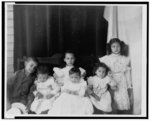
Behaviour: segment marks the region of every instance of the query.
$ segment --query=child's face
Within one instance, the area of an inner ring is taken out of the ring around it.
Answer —
[[[111,45],[111,49],[112,53],[117,54],[121,53],[120,52],[120,44],[116,42]]]
[[[106,73],[106,69],[103,67],[99,67],[96,72],[95,72],[98,77],[103,78],[105,77]]]
[[[25,69],[27,73],[32,74],[30,73],[34,72],[35,69],[37,65],[37,63],[32,60],[28,60],[30,61],[25,62]]]
[[[64,62],[67,64],[65,65],[72,66],[74,64],[75,60],[75,59],[74,55],[70,53],[66,53],[65,55]]]
[[[38,74],[37,77],[39,82],[45,82],[48,78],[48,74]]]
[[[68,75],[70,76],[70,78],[71,82],[75,83],[79,83],[81,78],[79,75],[80,74],[75,73],[73,74]]]

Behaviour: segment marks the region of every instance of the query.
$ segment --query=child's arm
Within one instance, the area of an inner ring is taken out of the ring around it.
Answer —
[[[82,84],[78,93],[79,96],[84,96],[87,89],[87,83],[82,79],[81,78]]]
[[[109,71],[107,77],[108,84],[109,84],[111,89],[114,90],[116,90],[117,89],[117,85],[115,79],[114,79],[111,71]]]
[[[100,101],[100,97],[98,96],[93,92],[90,94],[98,101]]]
[[[60,91],[60,86],[58,86],[55,82],[52,86],[52,90],[50,92],[47,96],[47,99],[49,99],[53,97],[59,93]]]
[[[30,91],[28,95],[27,100],[26,110],[29,111],[30,109],[30,107],[35,97],[34,93],[32,93],[36,90],[36,86],[34,84],[30,89]]]
[[[129,68],[127,68],[127,72],[126,70],[125,74],[127,82],[127,84],[128,88],[132,88],[131,73],[131,69]]]

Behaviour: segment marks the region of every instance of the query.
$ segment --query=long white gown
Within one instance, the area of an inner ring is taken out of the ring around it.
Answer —
[[[54,103],[52,108],[48,113],[48,115],[89,115],[93,113],[93,107],[91,102],[89,98],[88,97],[84,97],[85,92],[87,84],[86,83],[82,78],[80,82],[81,83],[74,83],[70,82],[66,83],[65,84],[62,88],[62,92],[60,96],[61,97],[58,97]],[[79,95],[75,95],[64,92],[63,91],[63,90],[67,90],[66,89],[74,91],[76,91],[80,94]]]
[[[130,103],[127,89],[131,87],[131,80],[128,72],[132,69],[129,66],[129,58],[125,57],[126,56],[111,54],[111,55],[107,55],[101,58],[99,58],[100,62],[103,62],[104,63],[111,69],[113,77],[116,82],[117,86],[118,89],[114,92],[114,99],[117,104],[117,109],[122,110],[126,110],[130,109]]]

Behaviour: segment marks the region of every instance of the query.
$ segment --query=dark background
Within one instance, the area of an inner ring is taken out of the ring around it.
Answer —
[[[15,40],[14,47],[14,70],[17,70],[17,58],[23,58],[23,56],[47,57],[51,57],[57,54],[61,54],[69,49],[73,50],[79,58],[79,60],[85,60],[81,64],[84,68],[88,69],[89,67],[85,65],[88,57],[94,57],[94,58],[105,55],[106,53],[107,28],[108,24],[103,17],[104,10],[104,6],[67,6],[37,5],[14,5],[14,42]]]

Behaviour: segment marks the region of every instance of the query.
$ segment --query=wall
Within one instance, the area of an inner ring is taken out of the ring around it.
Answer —
[[[14,58],[13,60],[14,56],[13,54],[14,50],[14,33],[13,18],[13,6],[14,5],[10,4],[8,5],[7,5],[5,13],[6,17],[5,21],[6,23],[5,22],[6,28],[5,26],[6,30],[6,34],[5,45],[7,45],[7,76],[8,78],[12,75],[14,70],[13,66]]]

